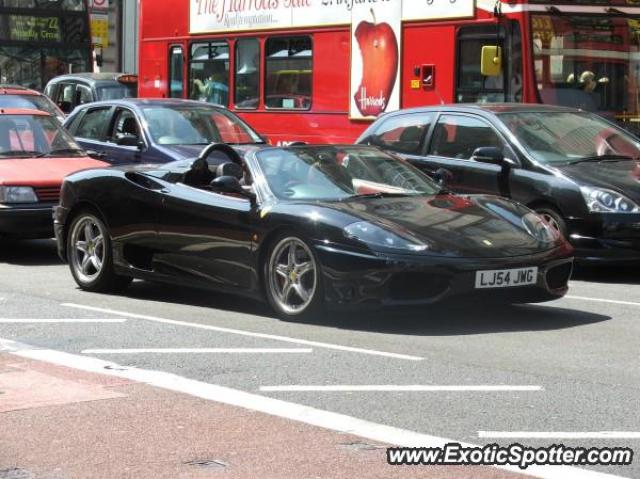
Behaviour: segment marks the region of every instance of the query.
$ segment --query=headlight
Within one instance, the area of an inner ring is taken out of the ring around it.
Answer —
[[[407,233],[401,235],[367,222],[363,221],[350,224],[344,228],[344,233],[346,237],[358,240],[371,246],[387,249],[400,250],[418,252],[427,250],[429,246],[423,242]]]
[[[618,213],[636,213],[640,212],[640,207],[635,202],[623,195],[612,190],[601,188],[597,188],[585,186],[581,188],[581,192],[590,211],[594,212],[609,213],[607,212]]]
[[[38,199],[33,188],[29,187],[8,186],[0,187],[0,203],[33,203],[38,202]]]
[[[541,217],[537,214],[532,212],[522,216],[522,222],[528,233],[536,239],[544,243],[555,243],[561,239],[561,234],[558,230],[554,228]]]

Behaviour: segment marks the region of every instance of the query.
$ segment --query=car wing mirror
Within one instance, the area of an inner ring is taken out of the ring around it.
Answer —
[[[120,146],[138,147],[139,148],[141,143],[142,143],[140,139],[135,135],[129,134],[122,134],[116,138],[116,144]]]
[[[243,190],[238,179],[234,176],[220,176],[211,181],[210,185],[211,189],[217,192],[226,193],[231,193],[242,194]]]
[[[474,150],[471,159],[478,162],[493,164],[502,166],[506,164],[505,158],[503,153],[501,149],[496,147],[479,147]]]
[[[437,182],[441,187],[445,188],[452,181],[453,177],[452,173],[448,170],[443,168],[438,168],[432,175],[433,180]]]

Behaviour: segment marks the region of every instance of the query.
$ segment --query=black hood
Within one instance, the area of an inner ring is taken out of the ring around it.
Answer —
[[[375,224],[387,230],[411,237],[430,246],[426,254],[433,254],[450,256],[487,258],[520,256],[539,252],[557,246],[540,242],[527,232],[522,222],[522,216],[531,212],[527,208],[507,200],[492,196],[477,196],[440,195],[396,198],[366,198],[335,202],[320,203],[323,207],[343,213],[340,219],[343,227],[352,222],[360,220]]]
[[[621,193],[640,204],[640,162],[634,161],[590,161],[571,165],[557,166],[555,167],[569,178],[575,181],[582,186],[594,186],[611,189]]]

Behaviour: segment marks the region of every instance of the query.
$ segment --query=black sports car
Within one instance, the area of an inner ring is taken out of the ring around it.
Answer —
[[[60,256],[68,261],[72,273],[81,289],[103,291],[125,287],[135,277],[227,291],[266,299],[280,316],[292,318],[317,313],[324,303],[361,306],[366,305],[426,304],[458,294],[475,294],[508,302],[540,302],[564,296],[572,268],[573,250],[560,234],[534,212],[512,201],[492,196],[459,196],[448,193],[417,168],[372,146],[296,146],[286,148],[216,144],[206,147],[197,159],[160,165],[136,166],[87,171],[68,176],[63,186],[60,206],[55,210],[55,227]]]

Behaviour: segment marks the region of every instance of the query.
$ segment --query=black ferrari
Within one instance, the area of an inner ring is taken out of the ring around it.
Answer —
[[[60,203],[55,212],[55,228],[60,256],[68,261],[72,275],[82,289],[93,291],[118,290],[137,278],[212,289],[266,299],[278,314],[289,319],[318,313],[325,306],[420,305],[459,295],[474,296],[510,303],[548,301],[565,295],[573,263],[573,250],[560,234],[532,210],[510,200],[488,195],[463,196],[451,194],[406,161],[369,146],[294,146],[286,148],[250,145],[236,146],[213,144],[206,147],[197,159],[163,164],[89,170],[66,177]]]

